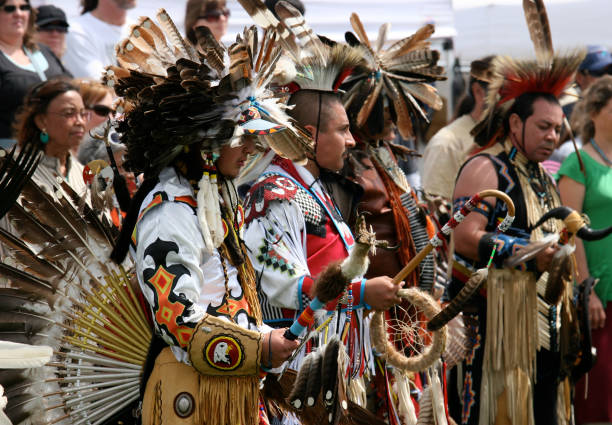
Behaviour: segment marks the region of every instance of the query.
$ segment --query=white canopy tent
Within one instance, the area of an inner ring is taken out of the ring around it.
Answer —
[[[463,62],[469,62],[473,59],[491,54],[506,54],[516,56],[533,56],[533,48],[528,33],[522,9],[522,0],[456,0],[452,3],[454,7],[454,22],[457,33],[454,44],[455,54],[461,58]],[[561,52],[568,49],[579,48],[589,44],[597,44],[612,47],[612,34],[610,27],[612,20],[612,2],[608,0],[545,0],[555,50]]]
[[[386,22],[392,23],[388,37],[390,41],[409,35],[425,23],[435,23],[434,47],[442,52],[441,65],[448,67],[457,55],[466,70],[470,60],[490,54],[508,54],[518,56],[529,56],[533,54],[522,10],[522,0],[303,0],[306,8],[306,18],[315,31],[338,41],[343,40],[345,31],[351,29],[349,19],[351,12],[357,12],[364,24],[369,37],[372,41],[376,39],[380,25]],[[612,19],[612,0],[545,0],[551,26],[555,48],[559,51],[591,44],[600,44],[612,46],[612,32],[608,29]],[[128,13],[133,20],[142,15],[153,16],[160,7],[165,7],[182,30],[186,0],[139,0],[137,7]],[[228,33],[223,42],[231,43],[237,33],[253,22],[236,0],[227,0],[231,12]],[[32,5],[53,4],[65,10],[69,19],[79,14],[78,0],[32,0]],[[448,98],[450,94],[450,82],[438,84],[439,91]]]

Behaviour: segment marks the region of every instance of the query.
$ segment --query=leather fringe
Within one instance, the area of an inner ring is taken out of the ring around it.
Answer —
[[[259,421],[258,399],[260,394],[259,389],[259,380],[258,376],[238,377],[229,377],[207,376],[199,375],[199,423],[210,425],[226,425],[230,424],[251,425],[257,425]]]

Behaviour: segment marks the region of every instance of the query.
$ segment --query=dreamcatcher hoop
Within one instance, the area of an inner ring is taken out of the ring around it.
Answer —
[[[406,341],[422,340],[423,344],[419,347],[413,347],[408,357],[397,349],[394,342],[389,341],[388,326],[384,317],[384,312],[376,311],[373,315],[371,323],[371,333],[373,345],[385,360],[399,369],[415,372],[424,370],[439,358],[444,350],[446,338],[446,323],[452,319],[460,310],[457,305],[447,311],[444,317],[438,316],[441,310],[439,304],[428,294],[415,288],[409,288],[398,291],[398,295],[406,300],[422,313],[415,321],[410,323],[405,322],[396,325],[400,335],[408,333]],[[493,197],[500,199],[507,205],[507,215],[497,226],[497,232],[505,232],[511,225],[514,219],[515,209],[514,204],[507,194],[498,190],[491,189],[482,191],[472,196],[453,216],[428,243],[393,279],[393,283],[399,283],[418,266],[431,250],[442,245],[442,239],[450,233],[484,198]],[[419,319],[423,316],[428,321],[437,316],[439,324],[433,329]],[[465,298],[470,297],[484,279],[478,279],[478,283]]]
[[[402,340],[401,345],[408,341],[411,346],[411,355],[407,356],[397,348],[395,342],[389,339],[389,330],[390,326],[385,317],[385,311],[375,311],[371,321],[371,334],[372,342],[379,355],[390,364],[404,371],[419,372],[426,369],[439,359],[445,348],[447,333],[446,326],[432,332],[426,329],[425,322],[440,312],[440,307],[431,295],[416,288],[407,288],[398,291],[398,296],[407,301],[415,308],[414,316],[424,316],[425,321],[418,320],[402,321],[395,319],[393,326]]]

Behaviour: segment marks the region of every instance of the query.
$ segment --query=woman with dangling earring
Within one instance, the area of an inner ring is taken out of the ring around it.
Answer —
[[[579,132],[584,144],[580,152],[584,165],[584,173],[580,169],[577,154],[573,153],[564,161],[558,173],[561,199],[563,204],[587,215],[591,221],[591,227],[595,228],[609,226],[612,207],[612,76],[604,76],[589,88],[574,114],[580,113],[583,117]],[[576,256],[578,268],[578,281],[582,282],[590,276],[600,280],[589,296],[589,312],[592,334],[592,342],[597,351],[598,360],[589,374],[588,381],[583,379],[577,384],[575,403],[577,424],[596,422],[612,422],[612,366],[607,360],[612,353],[611,339],[612,335],[612,293],[612,237],[609,236],[598,241],[587,242],[576,239]],[[584,397],[587,381],[588,387],[587,398]]]
[[[23,106],[16,118],[15,129],[19,150],[32,152],[43,151],[34,177],[39,183],[49,187],[50,192],[58,177],[64,180],[80,195],[86,194],[86,187],[83,180],[83,168],[72,153],[78,150],[79,145],[85,134],[85,125],[89,113],[85,106],[77,88],[68,79],[52,79],[35,86],[25,97]]]

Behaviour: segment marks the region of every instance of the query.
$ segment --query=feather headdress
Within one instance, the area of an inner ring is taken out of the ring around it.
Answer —
[[[281,53],[275,33],[268,31],[259,45],[256,27],[246,28],[229,49],[217,42],[206,27],[196,29],[197,46],[192,45],[182,37],[166,11],[162,9],[157,14],[158,25],[151,18],[143,17],[131,30],[129,37],[117,45],[117,56],[120,67],[108,67],[105,79],[131,107],[118,128],[128,149],[126,166],[135,171],[143,171],[155,174],[174,159],[186,146],[198,143],[201,150],[212,152],[229,143],[237,144],[240,136],[246,134],[270,138],[286,129],[291,123],[278,100],[268,88],[274,66]],[[225,69],[225,56],[229,56],[229,69]]]
[[[223,146],[240,144],[242,135],[251,135],[274,148],[279,144],[308,145],[308,141],[294,125],[284,111],[284,106],[268,87],[281,51],[274,32],[267,30],[260,45],[256,27],[245,29],[228,49],[216,41],[209,29],[203,27],[196,30],[197,47],[192,45],[180,35],[167,13],[162,8],[157,15],[158,24],[149,18],[141,18],[139,24],[132,28],[129,37],[117,46],[117,56],[120,67],[109,67],[105,79],[130,104],[129,111],[117,127],[128,150],[125,166],[130,170],[145,173],[146,178],[153,178],[191,145],[197,146],[205,158],[207,172],[201,173],[198,195],[198,217],[207,250],[212,251],[223,242],[223,228],[220,212],[215,155]],[[125,255],[130,229],[134,227],[137,214],[130,214],[112,258],[120,262]],[[225,67],[225,57],[229,57],[229,69]]]
[[[299,11],[287,2],[281,1],[274,6],[278,18],[268,9],[261,0],[239,0],[240,3],[259,26],[276,34],[285,54],[278,61],[274,69],[274,83],[282,96],[305,90],[320,92],[338,93],[341,84],[355,69],[364,66],[363,52],[349,46],[331,46],[325,43],[315,34]],[[270,145],[278,154],[298,163],[304,162],[314,152],[314,141],[302,130],[296,144],[289,141]]]
[[[412,118],[427,120],[427,116],[421,107],[419,101],[436,110],[442,108],[442,101],[435,88],[428,83],[446,79],[443,68],[437,65],[439,58],[439,52],[430,49],[429,37],[434,33],[434,26],[430,24],[425,25],[412,35],[393,43],[388,49],[383,50],[390,24],[381,25],[375,45],[371,44],[364,27],[357,14],[352,12],[350,20],[355,34],[349,31],[345,35],[346,41],[353,46],[360,46],[367,65],[351,75],[346,84],[347,92],[344,98],[345,106],[354,117],[356,126],[361,129],[367,129],[370,135],[381,134],[384,126],[384,105],[385,99],[390,108],[392,117],[402,137],[406,138],[413,137]]]
[[[267,8],[261,0],[238,0],[257,24],[268,30],[274,31],[278,36],[279,42],[283,45],[286,57],[281,60],[275,72],[275,80],[278,84],[286,86],[285,90],[291,93],[301,90],[310,90],[328,92],[337,92],[341,84],[357,67],[364,66],[363,54],[359,49],[348,46],[331,46],[325,43],[315,34],[299,11],[288,2],[280,1],[274,6],[280,21]]]
[[[543,0],[523,0],[523,8],[531,39],[534,45],[536,60],[519,60],[506,56],[498,56],[493,59],[491,80],[487,91],[486,106],[483,119],[471,130],[476,142],[482,146],[494,141],[501,136],[503,120],[517,97],[530,92],[548,93],[558,97],[569,84],[585,55],[585,51],[577,51],[562,57],[554,54],[549,22]]]

